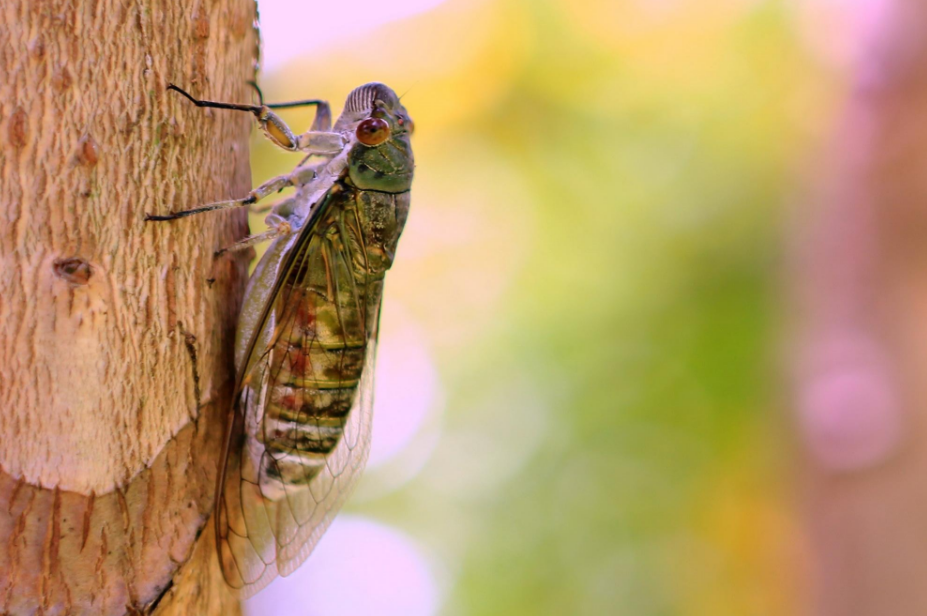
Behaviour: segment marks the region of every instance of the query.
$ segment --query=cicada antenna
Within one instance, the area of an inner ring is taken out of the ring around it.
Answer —
[[[404,97],[414,88],[419,84],[419,81],[416,81],[405,90],[398,98],[399,101],[402,101],[403,97]]]

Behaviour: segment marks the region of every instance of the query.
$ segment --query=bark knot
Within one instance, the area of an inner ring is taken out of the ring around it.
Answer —
[[[55,274],[59,277],[65,280],[74,286],[82,286],[88,284],[90,278],[93,272],[93,267],[85,260],[79,257],[72,257],[68,258],[55,260],[53,266]]]

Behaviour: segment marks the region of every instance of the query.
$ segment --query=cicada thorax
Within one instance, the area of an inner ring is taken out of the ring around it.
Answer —
[[[254,437],[270,455],[271,463],[263,465],[260,488],[265,498],[281,498],[295,487],[308,485],[324,469],[328,459],[342,439],[350,411],[354,406],[378,318],[385,273],[391,264],[408,209],[408,196],[359,190],[345,180],[332,194],[325,218],[315,228],[280,290],[288,299],[277,304],[273,321],[279,324],[270,341],[269,356],[265,365],[263,418]]]

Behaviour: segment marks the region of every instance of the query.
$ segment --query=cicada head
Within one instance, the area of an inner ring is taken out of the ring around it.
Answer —
[[[335,130],[353,131],[355,137],[349,155],[349,174],[352,181],[359,189],[394,193],[404,192],[410,189],[414,167],[414,161],[409,138],[414,129],[414,125],[408,113],[393,90],[381,83],[374,82],[358,87],[348,96],[344,111],[335,126]]]

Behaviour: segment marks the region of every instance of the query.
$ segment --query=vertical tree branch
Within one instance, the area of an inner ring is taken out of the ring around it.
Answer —
[[[927,4],[914,0],[897,0],[880,3],[856,68],[852,88],[828,152],[826,175],[820,180],[810,210],[811,223],[801,238],[797,273],[801,311],[802,352],[799,356],[798,413],[807,455],[804,466],[807,516],[814,566],[815,600],[810,612],[827,616],[916,615],[927,614],[927,587],[922,580],[927,563],[927,373],[927,123]]]
[[[89,2],[5,0],[0,8],[0,198],[0,544],[0,613],[111,614],[145,611],[158,600],[160,613],[230,614],[236,602],[222,585],[207,531],[197,546],[195,557],[170,587],[177,569],[194,554],[194,543],[210,512],[224,417],[229,406],[234,325],[246,275],[246,261],[227,257],[214,262],[213,252],[246,234],[245,212],[226,213],[171,223],[144,223],[145,213],[162,213],[247,193],[250,188],[247,114],[196,109],[164,89],[173,81],[206,98],[249,101],[256,57],[254,0],[175,2],[168,0],[98,0]]]

